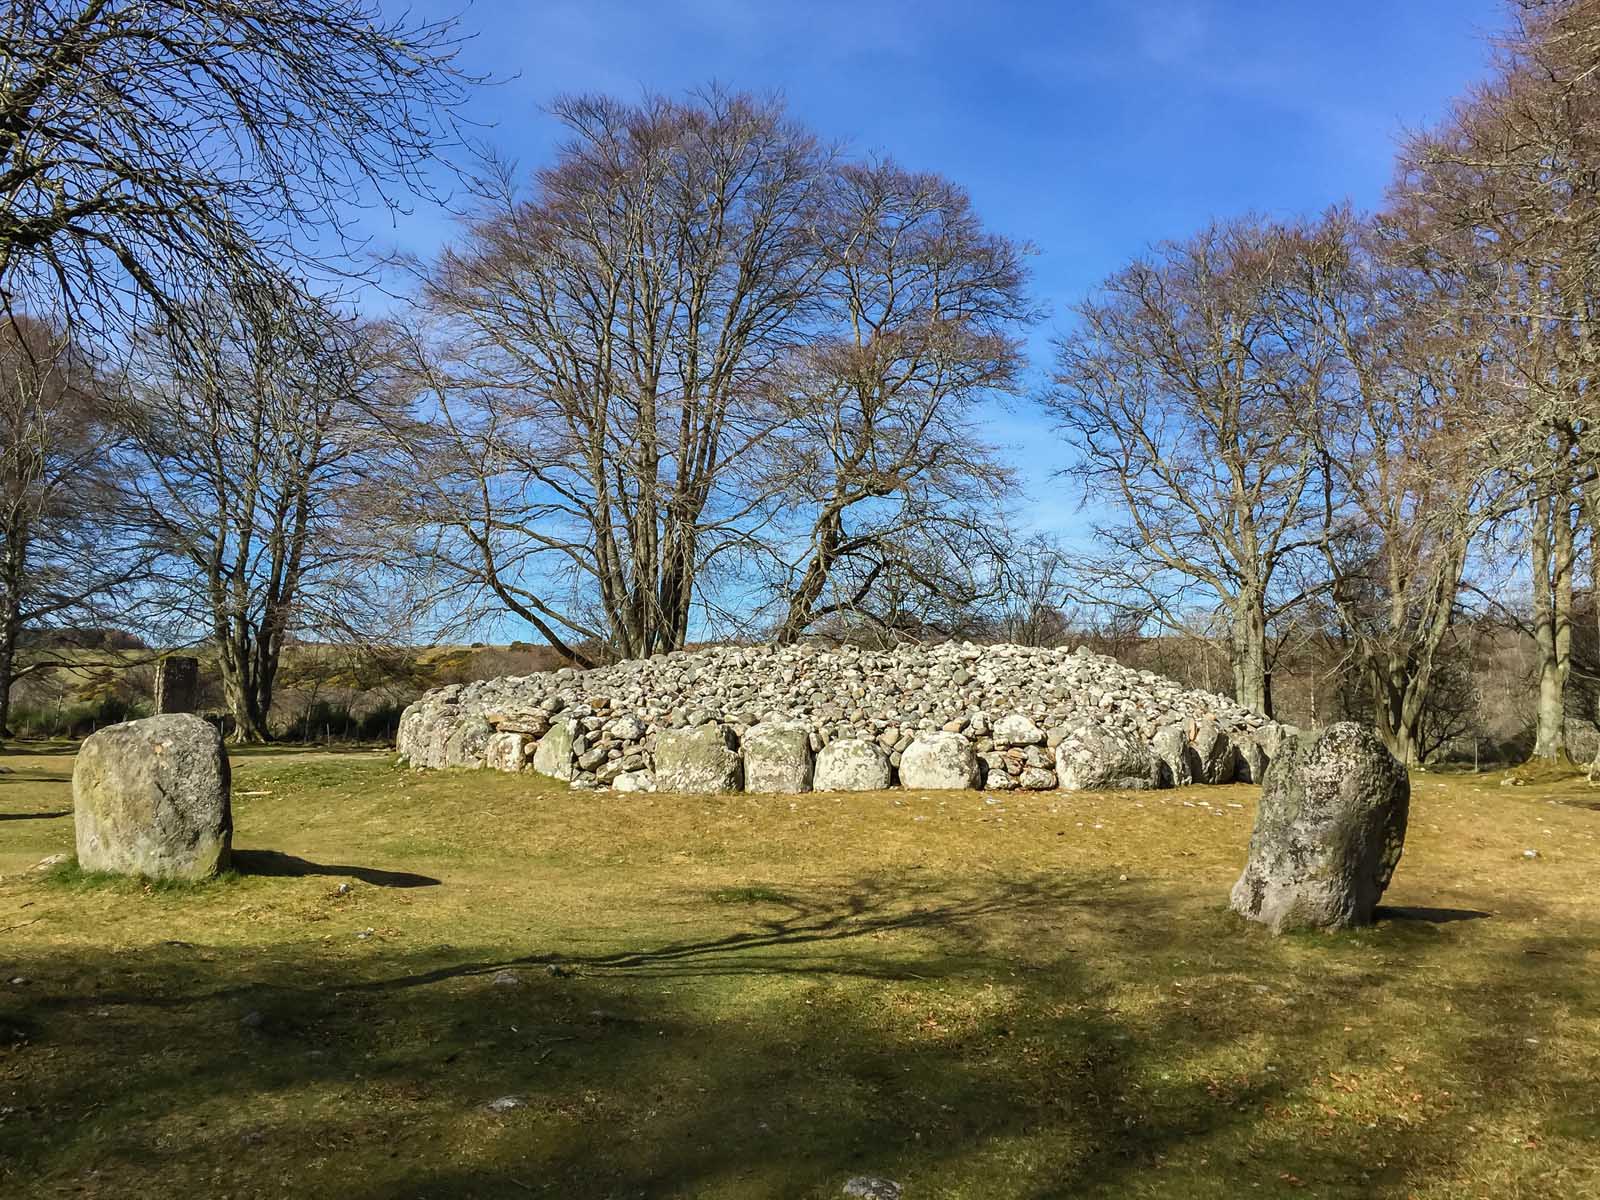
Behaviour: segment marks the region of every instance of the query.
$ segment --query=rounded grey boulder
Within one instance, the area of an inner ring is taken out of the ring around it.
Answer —
[[[888,756],[878,744],[864,739],[846,738],[832,741],[817,754],[813,784],[816,791],[864,791],[883,790],[890,786],[892,769]]]
[[[899,766],[900,783],[903,787],[934,790],[956,790],[976,787],[979,775],[978,762],[970,740],[958,733],[933,731],[918,734],[903,752]]]
[[[1295,929],[1336,929],[1368,924],[1401,856],[1409,809],[1409,775],[1372,730],[1349,721],[1331,726],[1319,736],[1301,735],[1285,738],[1267,768],[1246,867],[1231,893],[1233,910],[1278,932]]]
[[[168,714],[110,726],[91,735],[79,749],[72,780],[77,858],[82,869],[176,880],[200,880],[213,877],[230,864],[231,851],[230,765],[218,730],[206,721],[190,714]]]

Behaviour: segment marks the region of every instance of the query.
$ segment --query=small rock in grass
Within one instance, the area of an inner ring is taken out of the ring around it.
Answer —
[[[247,1028],[258,1029],[264,1025],[265,1019],[262,1013],[258,1011],[251,1011],[244,1016],[241,1020],[241,1024]]]
[[[489,1102],[486,1107],[490,1112],[500,1113],[512,1111],[526,1106],[526,1100],[519,1096],[504,1096]]]
[[[897,1182],[880,1177],[858,1176],[852,1178],[845,1183],[843,1190],[845,1195],[861,1200],[901,1200],[902,1188]]]
[[[1539,851],[1529,848],[1523,851],[1523,857],[1529,859],[1536,859],[1540,857]]]
[[[515,988],[521,986],[521,980],[518,974],[512,970],[506,969],[498,972],[493,976],[491,982],[493,986],[505,988]]]

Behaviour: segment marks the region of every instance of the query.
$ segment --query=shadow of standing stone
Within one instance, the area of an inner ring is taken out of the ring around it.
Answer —
[[[1369,924],[1401,856],[1409,809],[1409,775],[1372,730],[1350,721],[1333,725],[1319,735],[1302,734],[1286,739],[1268,767],[1246,867],[1232,891],[1231,907],[1243,917],[1266,924],[1275,933],[1298,929],[1337,929]]]

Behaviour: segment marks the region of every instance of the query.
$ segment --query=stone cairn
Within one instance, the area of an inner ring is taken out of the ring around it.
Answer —
[[[578,788],[676,792],[775,792],[961,788],[1105,790],[1259,781],[1287,729],[1221,698],[1080,650],[952,643],[877,651],[803,643],[678,652],[589,671],[569,669],[455,685],[428,692],[401,715],[398,752],[414,768],[459,767],[538,772]]]

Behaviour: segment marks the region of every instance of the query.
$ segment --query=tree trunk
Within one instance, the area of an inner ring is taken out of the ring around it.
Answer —
[[[0,600],[0,739],[9,739],[13,736],[9,723],[11,704],[11,695],[15,674],[15,656],[20,624],[16,602],[8,591]]]
[[[23,590],[26,584],[29,540],[29,525],[17,506],[11,506],[4,535],[4,551],[0,558],[0,738],[9,739],[12,735],[9,724],[12,686],[14,682],[16,650],[23,623]]]
[[[214,636],[224,697],[234,722],[231,740],[239,744],[263,744],[271,740],[266,711],[261,706],[254,679],[251,640],[247,632],[231,630],[224,625]]]
[[[237,744],[265,744],[272,740],[266,721],[266,715],[261,709],[253,690],[247,681],[224,669],[223,674],[223,688],[234,723],[232,739]]]
[[[1266,668],[1266,619],[1264,598],[1258,594],[1243,592],[1235,600],[1233,606],[1231,655],[1234,678],[1235,699],[1240,705],[1268,717],[1272,715],[1270,693]]]
[[[1534,604],[1533,634],[1538,658],[1538,688],[1534,758],[1551,762],[1567,757],[1565,721],[1566,686],[1571,664],[1574,540],[1570,497],[1562,493],[1542,495],[1535,503],[1531,554]]]
[[[812,540],[813,553],[799,584],[791,595],[785,620],[775,639],[781,644],[791,644],[799,639],[815,618],[815,606],[822,595],[834,564],[842,531],[841,507],[836,496],[818,519]]]

